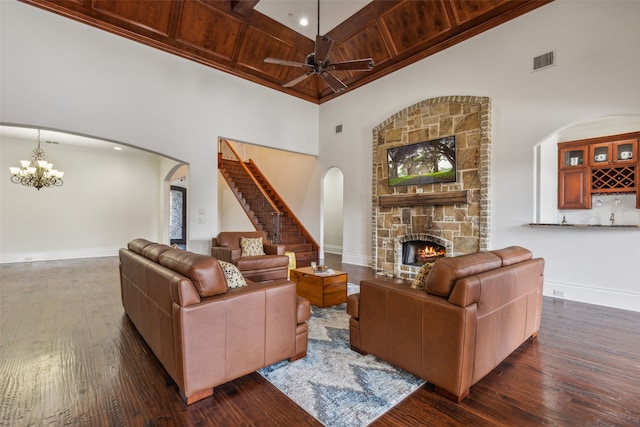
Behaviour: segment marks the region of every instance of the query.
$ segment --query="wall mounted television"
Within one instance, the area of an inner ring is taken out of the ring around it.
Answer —
[[[441,138],[387,149],[388,169],[388,183],[390,187],[398,186],[419,185],[452,182],[456,182],[456,140],[454,135]]]

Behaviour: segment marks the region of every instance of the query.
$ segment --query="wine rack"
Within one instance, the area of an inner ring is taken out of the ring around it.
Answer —
[[[593,168],[591,175],[591,192],[635,192],[635,165],[630,165],[630,166],[603,168]]]

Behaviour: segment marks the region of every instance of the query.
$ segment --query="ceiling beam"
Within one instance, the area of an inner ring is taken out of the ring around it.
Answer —
[[[260,0],[232,0],[232,11],[237,14],[243,16],[249,11],[253,10]]]

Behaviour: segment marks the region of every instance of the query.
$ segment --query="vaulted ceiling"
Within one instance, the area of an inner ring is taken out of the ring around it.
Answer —
[[[281,86],[304,73],[300,68],[265,63],[264,58],[271,57],[303,63],[307,55],[314,51],[314,41],[254,9],[260,0],[21,0],[21,1],[142,43],[198,62],[260,84],[315,103],[322,103],[393,72],[548,3],[553,0],[374,0],[325,34],[336,42],[330,54],[332,62],[371,57],[375,63],[373,70],[365,72],[334,71],[335,76],[348,85],[348,89],[340,94],[334,93],[316,74],[289,89]]]

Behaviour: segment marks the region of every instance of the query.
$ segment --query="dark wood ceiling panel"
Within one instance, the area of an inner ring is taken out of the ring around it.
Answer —
[[[267,64],[263,62],[267,56],[304,63],[306,55],[314,51],[314,41],[309,39],[253,9],[259,0],[19,0],[32,5],[229,73],[251,81],[315,103],[322,103],[340,95],[333,92],[320,77],[313,75],[289,89],[281,86],[306,72],[304,68]],[[336,42],[330,54],[332,62],[372,57],[376,65],[372,71],[360,72],[333,72],[336,76],[348,85],[347,92],[379,78],[546,4],[553,0],[374,0],[327,34]]]
[[[336,43],[335,49],[339,52],[341,56],[340,60],[350,60],[364,58],[372,58],[376,64],[380,64],[392,58],[392,56],[386,44],[380,29],[376,22],[372,22],[371,24],[360,31],[345,39],[339,43]]]
[[[198,1],[184,1],[176,36],[176,40],[230,61],[232,60],[238,37],[244,24],[241,20],[225,14],[218,9]]]
[[[237,61],[239,65],[263,72],[277,79],[285,79],[289,76],[284,72],[291,67],[283,67],[279,65],[269,64],[264,63],[265,58],[270,57],[284,59],[303,63],[308,52],[303,52],[294,45],[265,33],[255,28],[248,28],[242,45],[239,52]]]
[[[97,0],[93,0],[93,8],[97,11],[106,14],[130,24],[148,29],[162,35],[168,35],[171,13],[173,5],[173,0],[151,0],[129,1]]]
[[[395,50],[399,55],[418,45],[423,44],[451,30],[452,27],[443,2],[441,1],[406,1],[384,14],[381,18],[385,25],[392,40]]]
[[[509,2],[509,0],[458,0],[456,1],[451,1],[451,6],[455,16],[456,24],[462,24],[468,22]]]

